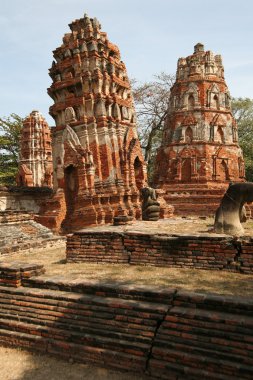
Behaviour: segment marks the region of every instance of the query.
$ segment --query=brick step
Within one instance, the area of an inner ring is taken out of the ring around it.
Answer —
[[[195,189],[190,190],[186,189],[182,189],[184,190],[174,191],[168,191],[164,196],[165,199],[170,198],[170,199],[175,198],[179,199],[181,198],[183,199],[189,197],[195,199],[198,197],[200,198],[214,200],[223,198],[224,192],[219,192],[207,190],[208,191],[199,191]]]
[[[138,341],[129,340],[125,340],[120,334],[115,337],[111,337],[86,333],[79,333],[71,330],[61,329],[53,327],[44,326],[37,324],[28,323],[17,321],[2,319],[0,319],[0,328],[3,329],[36,335],[58,340],[68,343],[68,342],[85,345],[89,345],[93,347],[97,347],[106,348],[110,349],[129,353],[131,350],[135,351],[135,354],[139,356],[145,355],[148,353],[150,345],[148,341],[146,344]]]
[[[160,341],[159,345],[163,346],[167,344],[166,342],[174,339],[177,341],[184,342],[185,344],[196,345],[200,347],[204,347],[215,346],[217,350],[223,351],[227,349],[226,346],[228,342],[227,336],[228,332],[220,333],[217,331],[213,331],[211,332],[207,329],[195,328],[194,330],[190,328],[187,330],[186,326],[182,326],[179,324],[172,324],[170,329],[168,328],[159,330],[159,334],[157,336],[157,342]],[[252,332],[250,337],[245,337],[241,334],[230,334],[229,343],[230,349],[234,348],[237,352],[244,352],[241,350],[247,350],[249,356],[253,357],[253,339]]]
[[[173,303],[174,307],[170,310],[181,314],[191,312],[191,319],[200,319],[207,320],[210,316],[210,311],[214,312],[215,310],[215,315],[220,316],[221,321],[223,322],[229,318],[228,320],[235,317],[229,317],[228,314],[239,314],[239,321],[235,322],[237,325],[240,324],[240,318],[246,316],[253,317],[253,301],[251,297],[227,296],[225,297],[220,295],[214,294],[205,294],[188,292],[188,291],[181,290],[176,293],[176,297]],[[219,320],[215,320],[216,323]]]
[[[211,372],[207,370],[199,368],[192,368],[188,366],[183,366],[179,363],[178,365],[176,362],[167,362],[151,358],[149,362],[149,372],[152,376],[154,378],[169,380],[179,380],[183,379],[192,380],[197,380],[201,379],[210,380],[238,380],[238,376],[220,374],[216,370],[215,372]]]
[[[161,361],[161,367],[165,362],[165,367],[167,363],[179,363],[182,367],[186,366],[190,371],[190,368],[212,371],[214,373],[218,372],[219,374],[223,374],[227,376],[233,376],[236,372],[239,379],[252,379],[253,375],[253,366],[241,363],[236,360],[236,357],[229,360],[220,359],[217,351],[217,357],[213,357],[209,355],[209,352],[204,353],[193,353],[191,349],[188,346],[186,351],[182,351],[175,349],[165,349],[157,348],[155,345],[152,350],[152,358]],[[149,364],[152,366],[152,363]],[[151,372],[152,375],[152,369]]]
[[[204,313],[198,314],[191,310],[187,313],[180,314],[173,309],[180,309],[175,307],[170,310],[170,315],[167,315],[163,323],[162,329],[167,330],[165,329],[170,328],[175,325],[180,325],[182,330],[191,329],[194,331],[194,329],[208,329],[209,333],[213,335],[217,331],[223,335],[225,333],[236,334],[251,335],[253,330],[252,331],[253,323],[253,318],[251,317],[231,315],[230,313],[219,313],[215,312],[215,320],[211,317],[207,317],[203,316]],[[219,314],[223,315],[219,318]],[[223,317],[226,318],[228,319],[223,319]]]
[[[124,313],[120,310],[114,313],[93,313],[89,312],[72,314],[68,310],[67,308],[61,311],[57,311],[53,312],[46,309],[42,310],[35,307],[22,307],[5,305],[1,304],[1,314],[6,313],[13,313],[14,315],[18,312],[21,316],[25,316],[33,318],[41,318],[42,320],[57,321],[64,321],[73,323],[75,322],[81,326],[85,327],[86,325],[91,326],[90,320],[95,321],[94,323],[103,323],[108,329],[112,325],[112,321],[114,321],[113,327],[117,328],[117,324],[119,329],[126,329],[126,333],[127,331],[140,334],[138,335],[148,336],[152,335],[152,332],[155,326],[147,326],[145,323],[139,324],[127,321],[124,320],[126,316],[129,316],[129,314]],[[158,314],[156,321],[161,319]],[[130,320],[131,320],[132,315],[131,313]]]
[[[71,359],[81,363],[89,363],[101,366],[102,363],[104,367],[111,368],[117,368],[126,371],[130,370],[133,371],[142,372],[145,370],[146,362],[146,357],[107,349],[69,342],[68,343],[55,339],[46,338],[44,337],[27,333],[21,333],[17,331],[11,331],[0,329],[0,343],[4,345],[11,345],[33,350],[40,351],[60,356],[62,358]]]
[[[56,278],[44,275],[43,277],[35,278],[30,278],[29,280],[25,280],[25,294],[32,291],[31,288],[33,288],[33,292],[38,288],[43,289],[43,293],[49,296],[54,295],[55,299],[59,299],[58,294],[66,294],[68,299],[70,294],[77,294],[73,292],[76,292],[80,294],[93,295],[103,297],[116,298],[121,300],[142,301],[139,305],[147,301],[153,310],[158,310],[159,306],[163,315],[164,311],[164,305],[169,305],[174,297],[175,289],[164,287],[164,288],[153,286],[152,287],[139,285],[117,285],[116,288],[114,283],[110,283],[98,284],[97,281],[91,280],[88,281],[82,280],[72,282],[67,280],[66,277],[57,276]],[[40,291],[37,291],[36,296],[40,297]],[[62,293],[55,292],[56,289],[61,291]],[[50,293],[52,289],[55,293]]]
[[[94,331],[101,330],[101,334],[106,336],[107,334],[111,334],[111,330],[116,335],[122,334],[126,337],[130,337],[134,340],[138,339],[143,342],[147,341],[152,337],[154,332],[154,328],[147,329],[146,326],[139,325],[127,322],[118,322],[116,315],[113,320],[100,319],[92,317],[92,322],[90,322],[91,319],[88,315],[87,319],[78,317],[67,318],[69,316],[64,314],[64,317],[57,317],[45,314],[39,313],[35,310],[34,312],[24,311],[17,309],[13,309],[1,307],[0,317],[4,318],[7,314],[8,318],[16,319],[17,311],[19,316],[20,320],[33,323],[36,321],[46,326],[63,326],[67,329],[70,328],[68,325],[72,325],[70,327],[76,331],[90,331],[92,328]],[[104,331],[105,327],[107,329]]]
[[[132,330],[123,324],[120,328],[119,325],[112,323],[109,325],[105,324],[102,319],[101,324],[96,325],[96,323],[94,320],[94,324],[90,323],[81,323],[78,321],[73,320],[61,319],[57,321],[45,318],[33,316],[26,316],[19,312],[18,317],[14,313],[8,312],[10,313],[6,313],[0,312],[0,319],[17,320],[26,323],[30,323],[32,324],[37,323],[43,326],[68,330],[84,333],[93,333],[97,335],[106,336],[122,339],[134,341],[135,342],[148,343],[153,336],[154,335],[154,331],[147,333],[140,330]]]
[[[135,351],[137,356],[148,352],[157,327],[157,323],[162,320],[169,306],[165,305],[138,301],[88,295],[49,290],[45,290],[45,295],[38,289],[17,288],[17,289],[1,288],[0,297],[0,328],[14,330],[21,332],[47,335],[49,338],[86,344],[112,349],[116,348],[120,351]]]
[[[225,183],[220,183],[220,184],[212,182],[204,183],[194,182],[196,183],[175,183],[171,182],[171,183],[164,186],[163,189],[167,191],[171,190],[172,189],[183,189],[187,188],[192,189],[197,188],[203,190],[207,190],[224,191],[228,188],[229,184],[230,183],[224,184]]]
[[[238,310],[241,305],[240,315],[235,314],[231,314],[230,310],[224,311],[224,302],[221,306],[223,307],[223,311],[216,310],[216,306],[221,300],[221,295],[216,298],[209,295],[208,294],[207,301],[214,301],[212,305],[210,302],[209,307],[213,307],[212,313],[208,310],[199,308],[197,309],[194,304],[189,304],[189,307],[181,306],[174,306],[170,310],[170,315],[166,315],[164,326],[166,326],[166,321],[173,321],[171,322],[184,321],[185,318],[187,324],[195,324],[212,327],[210,326],[218,326],[218,328],[222,325],[231,331],[239,331],[246,326],[246,328],[253,329],[253,323],[252,304],[250,309],[244,311],[249,311],[252,313],[249,315],[243,315],[243,306],[248,306],[243,300],[241,304],[237,304]],[[177,300],[176,298],[174,305],[180,298],[180,293]],[[229,301],[227,304],[229,305]]]
[[[252,300],[244,300],[234,297],[225,297],[215,295],[193,294],[188,292],[178,291],[173,304],[179,304],[179,306],[173,306],[167,314],[156,335],[149,364],[150,374],[161,379],[176,378],[199,379],[202,375],[204,379],[251,379],[253,375],[253,333]],[[220,306],[223,311],[219,311]]]
[[[156,358],[156,354],[163,357],[162,353],[169,349],[177,350],[181,352],[189,352],[196,354],[202,354],[211,357],[218,358],[224,360],[232,360],[249,365],[253,365],[253,356],[252,347],[247,344],[240,344],[239,340],[235,342],[231,339],[222,339],[214,338],[203,335],[196,336],[189,331],[182,334],[177,330],[174,329],[164,335],[162,331],[156,336],[153,354]],[[245,355],[245,350],[247,350],[247,355]]]
[[[72,312],[91,310],[92,314],[106,312],[109,319],[114,312],[113,309],[121,310],[121,314],[125,314],[133,316],[147,318],[150,320],[156,320],[158,315],[163,316],[167,309],[167,305],[157,303],[157,304],[146,302],[140,302],[133,300],[96,296],[84,294],[79,294],[68,292],[46,290],[44,296],[40,298],[41,291],[37,288],[35,293],[33,288],[31,293],[29,293],[30,288],[20,288],[13,290],[6,287],[0,287],[0,296],[2,300],[11,305],[21,306],[19,302],[25,301],[24,307],[29,302],[35,302],[39,304],[44,304],[60,306],[66,306],[71,309],[76,309]],[[11,296],[14,293],[16,296],[14,300]],[[57,298],[53,299],[55,295]],[[67,304],[63,305],[65,301]],[[112,310],[109,313],[108,310]]]
[[[201,201],[201,199],[196,199],[196,203],[195,201],[194,203],[192,199],[184,198],[186,199],[181,198],[179,199],[166,199],[167,203],[175,205],[173,206],[176,207],[181,207],[181,208],[185,207],[188,209],[194,205],[194,209],[196,206],[196,209],[201,210],[202,210],[203,206],[204,206],[209,209],[215,209],[219,206],[220,202],[219,201],[210,203],[210,202]]]

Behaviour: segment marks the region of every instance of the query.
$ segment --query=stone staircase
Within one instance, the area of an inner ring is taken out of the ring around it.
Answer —
[[[149,366],[151,375],[164,379],[201,379],[219,379],[223,380],[252,379],[253,375],[253,339],[252,328],[253,318],[252,301],[237,298],[195,294],[183,292],[177,292],[173,305],[157,333],[152,352],[152,356]]]
[[[12,343],[19,346],[59,355],[64,358],[82,362],[89,362],[97,365],[140,372],[145,372],[147,360],[150,354],[150,349],[156,331],[168,309],[167,304],[130,299],[125,299],[60,291],[23,288],[19,288],[14,290],[6,287],[0,287],[0,344],[7,344]]]
[[[153,378],[176,380],[187,379],[197,380],[201,378],[209,380],[219,380],[253,379],[253,301],[249,298],[203,294],[165,288],[123,285],[93,281],[71,280],[58,276],[52,278],[40,274],[43,269],[39,266],[16,263],[1,265],[0,276],[8,286],[0,286],[0,344],[8,346],[20,347],[60,356],[66,360],[92,364],[121,370],[148,374]],[[17,284],[12,280],[20,275],[21,282]]]
[[[164,197],[167,203],[174,206],[174,214],[177,216],[188,216],[192,215],[196,216],[213,216],[216,210],[219,206],[226,189],[205,189],[186,185],[182,186],[182,185],[176,188],[167,189]]]
[[[39,248],[65,240],[63,236],[54,235],[51,230],[44,226],[34,221],[34,216],[31,214],[10,211],[10,212],[5,211],[5,212],[0,213],[0,255],[9,255],[18,251],[24,250],[32,248]]]

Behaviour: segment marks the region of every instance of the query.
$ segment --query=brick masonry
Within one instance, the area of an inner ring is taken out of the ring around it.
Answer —
[[[33,214],[20,211],[7,210],[3,211],[0,211],[0,257],[3,256],[10,255],[18,251],[27,250],[33,248],[40,248],[65,242],[65,237],[53,234],[48,228],[36,222]]]
[[[52,187],[52,176],[53,172],[52,157],[52,146],[50,129],[46,121],[39,111],[33,111],[31,112],[29,116],[25,118],[21,132],[20,142],[19,161],[18,173],[16,179],[18,186],[24,186],[33,187],[39,186]]]
[[[154,378],[171,379],[220,379],[224,380],[243,379],[251,379],[253,375],[253,303],[251,299],[179,291],[176,289],[140,286],[138,287],[82,281],[69,281],[65,278],[31,277],[32,271],[39,269],[15,264],[9,265],[9,269],[27,272],[28,276],[22,278],[19,288],[0,286],[0,344],[19,347],[56,355],[79,362],[88,363],[111,368],[148,374]],[[0,279],[5,269],[5,275],[8,271],[8,265],[1,265]]]
[[[244,161],[242,151],[238,144],[238,137],[237,126],[231,110],[231,97],[224,78],[224,70],[221,55],[215,55],[210,51],[205,51],[203,45],[199,43],[194,48],[194,53],[185,58],[179,58],[177,68],[176,81],[172,87],[169,102],[167,118],[164,127],[161,147],[159,148],[156,159],[153,182],[154,186],[163,188],[167,192],[166,200],[175,207],[175,212],[179,215],[207,215],[214,213],[225,190],[230,182],[240,182],[245,181]]]
[[[184,235],[152,234],[136,232],[103,232],[87,231],[83,230],[67,236],[67,262],[94,262],[121,263],[137,265],[147,265],[218,270],[224,270],[245,273],[253,273],[253,239],[249,237],[243,237],[239,240],[231,236],[214,234]]]
[[[65,231],[74,231],[86,226],[112,223],[115,216],[129,216],[140,220],[141,214],[141,203],[139,190],[147,184],[146,167],[137,133],[136,122],[136,116],[130,84],[125,66],[121,59],[118,47],[110,42],[106,33],[101,30],[101,26],[96,18],[89,18],[85,13],[83,17],[69,24],[71,31],[65,34],[61,46],[53,50],[54,60],[49,72],[52,82],[48,92],[54,102],[50,109],[50,114],[55,120],[56,126],[53,130],[53,149],[54,189],[61,192],[62,198],[55,201],[54,197],[44,208],[44,218],[43,223],[56,229],[61,226]]]

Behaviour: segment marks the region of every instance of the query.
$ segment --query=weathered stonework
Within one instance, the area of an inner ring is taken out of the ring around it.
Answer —
[[[251,274],[253,273],[253,238],[244,235],[242,242],[233,236],[219,235],[213,233],[187,234],[154,233],[154,231],[123,230],[118,227],[112,227],[105,229],[98,228],[87,229],[87,228],[68,235],[67,242],[66,256],[68,262],[112,263],[128,264],[133,265],[147,265],[177,268],[191,268],[209,270],[230,271]]]
[[[24,121],[21,133],[20,147],[19,170],[16,178],[18,186],[29,186],[27,187],[43,186],[52,187],[52,174],[53,170],[52,163],[52,155],[51,134],[50,129],[46,121],[38,111],[32,111],[28,117]]]
[[[42,275],[44,267],[16,262],[11,264],[2,263],[0,267],[0,307],[1,315],[0,344],[4,345],[23,348],[51,355],[57,355],[65,360],[106,367],[134,372],[133,377],[141,376],[145,374],[158,379],[220,379],[224,380],[245,379],[252,380],[253,373],[252,346],[253,302],[251,298],[189,292],[174,288],[137,285],[121,285],[112,282],[100,283],[54,276]]]
[[[33,214],[22,211],[7,210],[5,211],[0,211],[0,257],[12,255],[13,253],[36,248],[45,248],[60,244],[64,244],[65,238],[61,236],[53,235],[52,231],[33,220],[36,219]]]
[[[139,196],[139,191],[146,183],[146,169],[136,129],[135,113],[132,96],[125,66],[121,60],[118,47],[109,41],[96,18],[92,19],[85,15],[81,19],[73,21],[70,25],[71,33],[65,34],[62,45],[54,51],[54,61],[50,70],[50,75],[54,82],[47,91],[54,101],[54,105],[50,109],[50,113],[55,120],[56,126],[53,135],[54,188],[62,191],[66,204],[66,215],[63,225],[66,230],[75,229],[88,225],[112,222],[114,216],[123,215],[128,215],[138,219],[141,215],[141,208]]]
[[[244,162],[242,152],[238,144],[237,126],[231,111],[231,98],[224,77],[224,70],[220,54],[215,56],[211,51],[204,51],[203,44],[197,44],[194,49],[194,53],[186,58],[179,58],[178,63],[176,80],[171,90],[167,120],[164,127],[162,145],[158,151],[155,168],[154,183],[156,187],[161,187],[167,191],[167,200],[175,206],[175,213],[193,213],[204,213],[215,210],[224,191],[227,187],[229,182],[241,182],[245,180]]]

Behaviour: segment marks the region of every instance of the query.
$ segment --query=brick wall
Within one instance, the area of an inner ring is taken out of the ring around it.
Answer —
[[[189,379],[220,379],[224,380],[239,379],[251,379],[253,374],[253,349],[252,340],[253,304],[252,299],[244,299],[237,297],[225,297],[214,295],[206,295],[181,291],[177,291],[174,298],[173,304],[156,334],[148,367],[150,374],[161,379],[176,379],[180,378]]]
[[[132,233],[106,232],[89,232],[81,231],[68,236],[67,241],[67,258],[68,262],[95,262],[126,263],[140,265],[151,265],[158,266],[206,269],[237,271],[244,273],[253,273],[253,241],[250,237],[245,237],[240,240],[223,235],[210,234],[196,235],[177,235],[156,235],[136,232]]]
[[[44,277],[21,278],[22,286],[17,288],[0,286],[0,344],[45,352],[76,361],[122,370],[150,374],[153,378],[172,379],[230,379],[251,379],[253,375],[253,303],[251,299],[193,293],[164,288],[140,286],[121,286],[109,284],[81,282],[77,283],[57,278]]]

